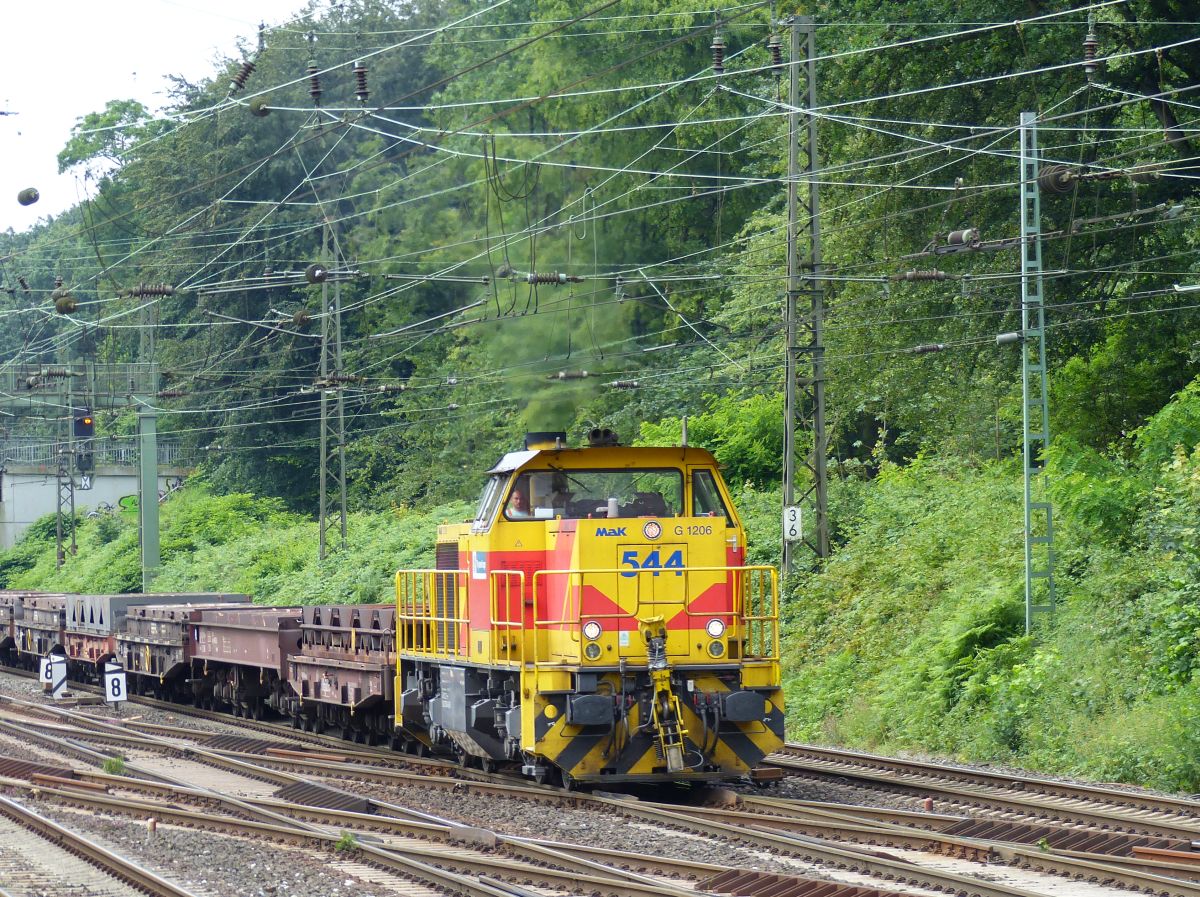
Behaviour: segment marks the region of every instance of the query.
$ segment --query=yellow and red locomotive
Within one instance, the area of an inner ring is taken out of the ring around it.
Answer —
[[[727,778],[745,774],[782,742],[784,720],[780,681],[777,577],[773,568],[745,565],[746,536],[712,454],[696,447],[644,448],[620,446],[610,431],[592,431],[587,448],[566,448],[564,434],[530,434],[524,451],[509,453],[491,470],[473,522],[439,527],[435,568],[397,573],[397,638],[396,725],[425,747],[448,747],[488,769],[502,761],[519,761],[526,775],[570,784]]]

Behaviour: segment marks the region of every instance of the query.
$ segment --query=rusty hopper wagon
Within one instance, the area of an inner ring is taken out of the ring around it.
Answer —
[[[67,600],[64,639],[64,646],[71,663],[70,672],[72,678],[83,680],[94,679],[101,673],[105,662],[118,656],[117,637],[124,630],[126,618],[130,611],[139,607],[181,605],[205,602],[248,601],[249,597],[206,593],[160,593],[162,594],[70,595]]]
[[[69,597],[65,595],[39,594],[24,599],[22,615],[14,622],[14,631],[18,665],[28,669],[37,669],[41,658],[53,653],[66,654],[63,646],[66,605]]]
[[[251,599],[245,595],[224,595],[218,603],[191,603],[176,605],[130,607],[126,616],[124,632],[117,635],[117,658],[130,675],[130,688],[137,693],[151,692],[159,697],[177,700],[191,695],[190,672],[195,647],[192,637],[193,624],[199,622],[203,611],[246,606]]]
[[[292,692],[288,707],[295,727],[309,730],[340,729],[344,737],[373,743],[395,739],[393,704],[395,665],[395,605],[312,606],[303,608],[300,650],[289,657],[287,679]]]
[[[249,607],[244,609],[208,609],[200,611],[200,619],[192,624],[194,651],[193,696],[197,705],[215,709],[229,709],[234,715],[260,719],[267,707],[285,713],[288,695],[284,681],[288,656],[301,648],[300,632],[301,612],[299,608]]]
[[[0,590],[0,663],[12,665],[16,650],[16,623],[23,618],[24,601],[41,593],[21,590]]]

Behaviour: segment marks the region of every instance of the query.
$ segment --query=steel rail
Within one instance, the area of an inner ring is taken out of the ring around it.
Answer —
[[[68,851],[77,855],[116,878],[155,897],[196,897],[193,893],[122,856],[6,797],[0,796],[0,812],[24,827]]]
[[[1077,797],[1020,793],[1012,788],[996,791],[993,786],[949,785],[929,778],[921,781],[903,777],[904,773],[846,767],[834,767],[822,762],[775,755],[768,762],[781,768],[826,778],[852,778],[922,796],[941,795],[958,805],[1021,813],[1034,818],[1078,822],[1095,827],[1157,835],[1161,837],[1194,840],[1200,837],[1200,819],[1171,818],[1163,819],[1158,810],[1136,810],[1126,806],[1097,806]]]
[[[997,772],[918,760],[890,758],[875,754],[789,742],[783,750],[767,757],[764,763],[775,766],[778,759],[790,759],[795,755],[807,756],[817,760],[900,772],[909,771],[916,775],[970,782],[1002,789],[1036,790],[1044,794],[1127,807],[1136,810],[1157,810],[1200,819],[1200,800],[1152,793],[1144,790],[1125,790],[1100,784],[1067,782],[1021,773]]]

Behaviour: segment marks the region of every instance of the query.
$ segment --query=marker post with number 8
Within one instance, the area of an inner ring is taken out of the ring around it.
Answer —
[[[44,690],[49,692],[54,699],[59,699],[65,691],[67,676],[67,662],[65,656],[58,654],[52,654],[41,659],[40,678]]]
[[[803,514],[801,506],[786,506],[783,510],[783,537],[786,542],[797,542],[803,540]]]
[[[127,686],[126,673],[120,664],[108,661],[105,665],[104,678],[104,698],[107,703],[116,704],[127,700]]]

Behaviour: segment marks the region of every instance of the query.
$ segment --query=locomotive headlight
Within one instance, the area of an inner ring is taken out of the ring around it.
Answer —
[[[594,641],[600,637],[603,630],[601,624],[595,620],[591,620],[584,624],[582,631],[585,637],[590,641]]]
[[[584,653],[588,660],[597,660],[601,654],[601,647],[593,641],[585,646]]]
[[[725,649],[723,643],[718,641],[712,641],[708,647],[708,652],[712,658],[716,658],[723,657]]]
[[[709,636],[714,639],[720,638],[724,633],[726,628],[725,624],[722,620],[713,618],[706,625],[706,631]]]

